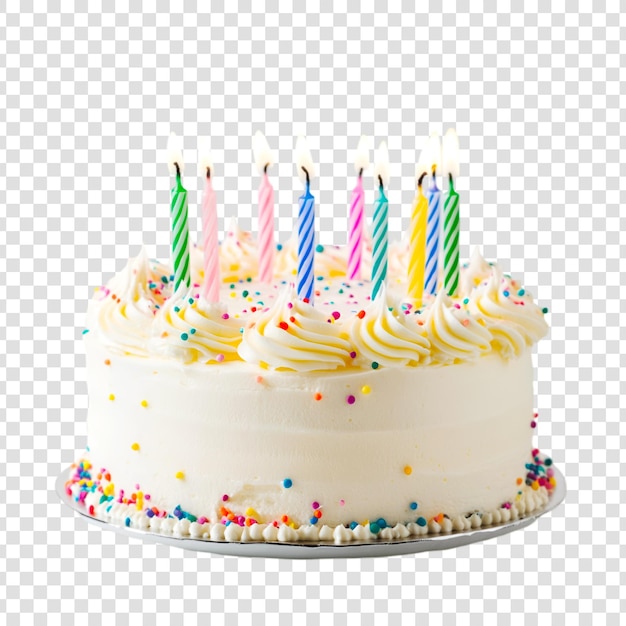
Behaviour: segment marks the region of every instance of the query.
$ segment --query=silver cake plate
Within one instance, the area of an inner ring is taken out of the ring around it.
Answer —
[[[423,536],[391,541],[352,542],[348,544],[335,544],[331,542],[300,543],[272,542],[238,542],[216,541],[175,536],[115,524],[90,515],[84,505],[77,503],[73,497],[68,495],[64,487],[71,474],[71,468],[67,468],[58,477],[55,484],[55,490],[62,502],[73,511],[80,514],[86,521],[104,529],[147,542],[164,544],[192,551],[234,556],[297,559],[343,558],[359,558],[382,557],[451,549],[499,537],[530,525],[540,517],[554,510],[565,499],[566,489],[564,476],[554,467],[554,473],[557,483],[546,505],[525,516],[509,522],[482,528]]]

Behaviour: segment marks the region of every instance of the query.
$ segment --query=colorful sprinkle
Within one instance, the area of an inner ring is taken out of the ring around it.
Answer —
[[[293,484],[291,479],[289,478],[285,478],[282,482],[284,488],[291,488]]]
[[[371,368],[375,370],[379,367],[379,366],[378,362],[375,362],[375,361],[371,363]]]
[[[107,358],[104,362],[104,364],[108,366],[109,365],[111,364],[111,361],[108,359]]]
[[[361,388],[361,392],[366,395],[368,395],[370,392],[371,394],[371,388],[369,385],[365,385]]]
[[[337,320],[341,317],[341,316],[340,312],[336,311],[333,311],[331,314],[334,319]]]
[[[140,449],[140,448],[139,444],[135,442],[131,445],[131,449],[135,451],[139,451]]]
[[[354,395],[348,395],[346,399],[346,400],[349,405],[353,405],[355,403],[356,399]]]
[[[373,522],[369,524],[369,528],[370,530],[373,534],[377,534],[380,532],[380,528],[377,523]]]
[[[411,475],[413,470],[411,466],[407,465],[406,465],[403,470],[406,475]]]
[[[320,401],[322,398],[323,397],[321,393],[318,392],[314,394],[314,398],[316,401]]]
[[[216,361],[221,363],[222,362],[225,360],[225,355],[220,353],[221,354],[217,354],[215,358],[216,358]]]
[[[426,526],[427,522],[427,521],[424,517],[420,517],[418,518],[417,518],[416,522],[418,526],[422,527]]]
[[[410,505],[409,504],[411,510],[415,510],[419,507],[418,506],[417,502],[411,502]]]
[[[363,319],[364,318],[366,313],[365,312],[364,310],[360,310],[357,314],[357,317],[361,319]]]
[[[357,354],[355,351],[351,351],[350,354],[350,356],[352,359],[356,358]]]
[[[549,310],[548,307],[544,307],[543,309],[542,307],[542,313],[547,314]]]
[[[181,333],[180,337],[182,341],[187,341],[189,337],[187,333]]]
[[[148,403],[145,399],[141,401],[141,406],[145,408],[149,407],[148,406]]]
[[[181,480],[185,478],[185,476],[184,472],[180,471],[179,471],[175,473],[175,478]]]
[[[318,253],[322,253],[324,250],[324,246],[320,244],[318,244],[315,249],[316,252]]]
[[[313,509],[318,509],[320,506],[319,502],[315,501],[311,503],[311,505]]]
[[[114,394],[110,394],[109,396],[109,400],[112,401],[116,400],[115,399],[115,395]]]
[[[278,325],[281,329],[287,331],[289,327],[287,323],[283,321],[280,321]]]
[[[224,501],[224,502],[229,500],[229,496],[226,494],[225,493],[222,497],[222,501]]]

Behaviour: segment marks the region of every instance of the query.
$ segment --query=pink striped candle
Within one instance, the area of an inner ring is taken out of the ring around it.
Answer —
[[[212,182],[213,165],[208,152],[204,149],[200,159],[200,170],[205,176],[205,189],[202,201],[202,235],[204,259],[204,277],[201,287],[201,296],[211,303],[219,302],[220,273],[219,268],[218,224],[217,215],[216,197]]]
[[[263,134],[257,131],[253,139],[253,148],[256,165],[262,177],[258,192],[258,244],[259,266],[259,281],[266,283],[271,282],[273,277],[275,244],[274,243],[274,191],[267,174],[267,170],[274,160],[272,152]]]
[[[369,154],[367,137],[362,136],[358,145],[355,158],[355,166],[358,176],[357,183],[353,191],[349,216],[349,233],[348,244],[349,248],[348,269],[348,278],[351,280],[360,280],[361,276],[361,263],[363,248],[364,204],[364,192],[362,180],[362,175],[364,171],[369,165]]]

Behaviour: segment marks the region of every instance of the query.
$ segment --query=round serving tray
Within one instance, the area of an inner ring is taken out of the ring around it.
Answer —
[[[193,551],[235,556],[298,559],[383,557],[455,548],[473,543],[487,540],[507,534],[530,525],[540,517],[556,508],[565,499],[566,489],[564,476],[555,468],[554,473],[557,483],[546,505],[525,516],[511,522],[468,530],[414,537],[392,541],[353,542],[345,544],[335,544],[331,542],[299,543],[273,542],[238,542],[216,541],[176,536],[114,524],[90,515],[85,507],[67,494],[64,485],[70,477],[71,468],[67,468],[58,477],[55,484],[55,491],[63,503],[73,511],[80,514],[86,521],[107,530],[148,542],[164,544]]]

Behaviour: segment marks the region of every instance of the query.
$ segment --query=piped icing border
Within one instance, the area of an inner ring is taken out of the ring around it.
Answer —
[[[381,518],[332,526],[319,523],[320,517],[314,516],[309,524],[296,524],[286,515],[269,523],[262,523],[253,518],[254,511],[248,510],[246,515],[237,515],[224,506],[220,508],[221,519],[216,521],[184,511],[178,506],[170,512],[160,510],[150,505],[151,496],[137,487],[130,495],[116,490],[111,476],[104,467],[99,472],[94,471],[89,460],[83,459],[72,466],[72,475],[65,485],[66,494],[85,507],[85,513],[97,519],[132,528],[175,536],[214,541],[243,542],[275,542],[286,543],[309,542],[332,542],[336,544],[373,541],[392,541],[433,534],[458,532],[510,522],[525,516],[546,505],[556,484],[551,460],[533,449],[532,459],[526,466],[526,479],[518,479],[518,490],[513,499],[490,511],[473,511],[450,518],[443,512],[429,519],[417,515],[414,520],[390,523]]]
[[[401,287],[392,283],[372,303],[368,283],[329,278],[316,281],[316,307],[295,298],[292,285],[284,281],[267,286],[243,279],[229,284],[232,290],[220,305],[211,305],[201,299],[197,282],[188,292],[173,294],[169,270],[157,261],[149,261],[144,250],[104,287],[97,291],[89,306],[87,333],[92,329],[103,344],[118,352],[142,357],[155,356],[175,359],[183,362],[216,363],[231,360],[242,360],[265,368],[301,372],[365,368],[376,362],[383,367],[443,365],[475,360],[486,354],[496,352],[506,359],[518,356],[548,332],[544,309],[537,306],[528,292],[496,265],[487,263],[477,251],[461,271],[461,291],[454,299],[440,292],[417,307],[405,299]],[[332,306],[339,298],[342,302],[343,314]]]

